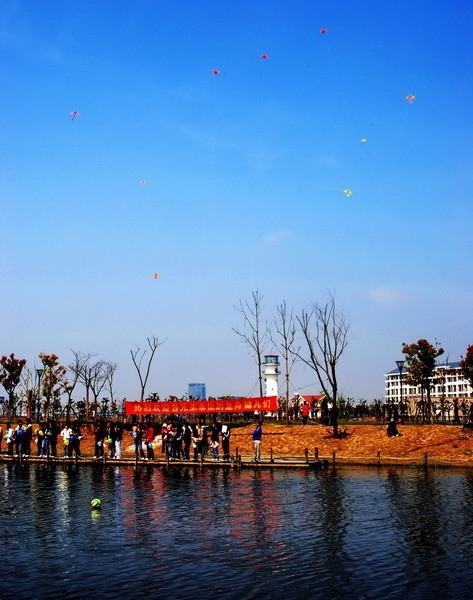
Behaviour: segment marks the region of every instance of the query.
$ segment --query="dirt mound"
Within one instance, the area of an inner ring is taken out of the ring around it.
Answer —
[[[422,463],[425,459],[426,452],[430,462],[473,466],[473,431],[450,425],[398,425],[400,437],[387,437],[386,427],[372,424],[352,424],[339,428],[344,435],[338,439],[333,438],[332,428],[319,425],[283,425],[263,423],[262,456],[265,460],[272,454],[275,459],[283,458],[287,459],[304,458],[307,451],[311,460],[318,453],[319,458],[332,460],[334,452],[337,460],[343,462],[387,462]],[[254,428],[253,424],[246,427],[231,429],[231,452],[246,457],[253,455],[252,432]],[[94,452],[93,435],[86,429],[81,451],[87,456],[92,456]],[[123,457],[131,457],[134,453],[132,439],[125,433],[123,444]],[[160,448],[155,450],[157,459],[161,456]]]

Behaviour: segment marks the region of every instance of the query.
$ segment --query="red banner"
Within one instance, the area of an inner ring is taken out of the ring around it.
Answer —
[[[125,401],[125,415],[175,414],[193,414],[223,412],[246,412],[277,411],[278,407],[277,396],[271,396],[269,397],[246,398],[225,400],[187,401],[138,402]]]

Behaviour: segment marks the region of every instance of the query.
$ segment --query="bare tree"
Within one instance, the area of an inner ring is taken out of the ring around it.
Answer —
[[[274,321],[274,328],[280,339],[279,343],[272,338],[273,343],[276,347],[280,347],[285,366],[285,415],[286,425],[289,425],[289,397],[290,373],[294,364],[297,359],[297,353],[301,348],[294,349],[296,333],[296,328],[293,311],[288,312],[285,300],[281,305],[277,307],[277,316]]]
[[[96,362],[85,367],[88,371],[88,376],[90,384],[90,389],[93,396],[93,416],[97,418],[98,412],[98,398],[107,381],[107,367],[108,363],[104,360],[99,360]]]
[[[252,302],[247,301],[243,302],[240,299],[239,306],[234,307],[243,315],[244,327],[244,331],[240,331],[237,327],[232,329],[250,349],[250,353],[254,353],[254,357],[258,368],[258,376],[260,396],[263,397],[263,382],[262,373],[263,355],[268,342],[270,338],[270,331],[267,323],[263,328],[261,323],[263,307],[262,303],[264,296],[257,290],[252,293]]]
[[[322,390],[328,401],[332,403],[331,416],[331,423],[334,437],[338,437],[338,409],[337,405],[338,393],[337,364],[347,345],[347,337],[349,326],[343,314],[336,311],[335,299],[331,293],[328,300],[324,305],[315,304],[308,310],[303,309],[301,315],[297,317],[307,348],[307,354],[298,351],[294,354],[315,372]]]
[[[38,402],[40,389],[38,373],[36,375],[37,382],[35,386],[34,384],[32,370],[27,366],[22,370],[20,382],[18,388],[18,397],[24,398],[26,403],[26,417],[35,419],[36,413],[36,407]]]
[[[110,395],[111,409],[113,413],[117,413],[117,408],[116,401],[114,398],[114,376],[115,372],[118,367],[117,363],[108,362],[106,368],[106,388]]]
[[[134,350],[130,350],[131,357],[134,365],[137,371],[140,383],[140,401],[143,402],[145,395],[145,390],[149,376],[152,362],[156,351],[159,346],[163,344],[166,340],[159,342],[158,337],[147,337],[147,341],[150,352],[147,364],[142,368],[142,361],[149,350],[138,347]]]
[[[78,351],[71,350],[74,356],[73,362],[69,365],[69,369],[77,376],[79,382],[84,386],[85,392],[85,404],[84,408],[86,417],[90,412],[90,402],[91,380],[91,372],[89,366],[90,359],[97,355],[90,353],[82,353]]]
[[[79,372],[72,370],[69,365],[69,370],[72,374],[72,378],[65,378],[63,382],[63,392],[67,395],[66,416],[66,420],[69,421],[71,414],[73,404],[72,397],[73,392],[76,386],[79,381]]]
[[[59,357],[54,354],[39,353],[39,358],[42,364],[43,370],[41,378],[41,394],[44,398],[43,409],[43,413],[46,419],[50,417],[50,410],[54,418],[60,409],[60,398],[63,391],[64,379],[68,368],[59,363]]]

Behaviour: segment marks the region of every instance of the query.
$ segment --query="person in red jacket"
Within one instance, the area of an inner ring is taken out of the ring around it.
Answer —
[[[154,460],[155,457],[154,452],[154,448],[155,430],[152,425],[148,425],[145,431],[145,443],[147,451],[147,460]]]
[[[310,406],[308,402],[304,400],[304,401],[301,407],[302,423],[303,425],[307,425],[310,410]]]

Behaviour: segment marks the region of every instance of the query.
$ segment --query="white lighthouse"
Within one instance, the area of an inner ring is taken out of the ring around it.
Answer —
[[[274,396],[278,397],[278,386],[279,364],[279,360],[278,355],[270,354],[264,356],[264,360],[263,364],[264,370],[264,397]]]

